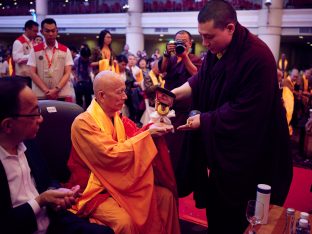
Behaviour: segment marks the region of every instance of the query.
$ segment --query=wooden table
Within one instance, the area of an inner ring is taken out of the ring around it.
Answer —
[[[257,225],[256,228],[257,234],[282,234],[285,226],[286,218],[286,208],[274,205],[271,205],[270,207],[268,220],[268,224],[262,225]],[[295,214],[295,221],[294,226],[300,215],[300,211],[296,211]],[[248,234],[249,230],[250,230],[250,226],[249,226],[244,233],[244,234]],[[310,215],[309,219],[311,224],[312,222],[312,215]]]

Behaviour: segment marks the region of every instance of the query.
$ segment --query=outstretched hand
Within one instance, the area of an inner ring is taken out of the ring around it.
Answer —
[[[195,130],[199,128],[200,126],[200,114],[199,114],[192,116],[187,119],[187,123],[178,127],[177,130]]]
[[[153,137],[158,137],[170,132],[172,132],[173,128],[173,125],[170,125],[162,123],[155,123],[151,125],[150,125],[149,129],[148,129],[150,133],[152,136]]]

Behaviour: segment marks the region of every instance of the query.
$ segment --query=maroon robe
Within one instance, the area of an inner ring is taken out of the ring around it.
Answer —
[[[243,229],[247,224],[245,214],[247,200],[256,198],[256,186],[260,183],[272,185],[271,204],[282,205],[286,198],[292,178],[292,160],[288,149],[289,139],[285,110],[283,107],[277,81],[276,63],[270,50],[265,43],[252,34],[248,30],[237,23],[232,41],[220,60],[212,53],[208,53],[198,74],[188,80],[192,90],[193,108],[201,111],[200,121],[201,125],[198,131],[189,133],[188,142],[185,152],[193,159],[189,166],[194,170],[190,172],[189,185],[194,191],[194,197],[198,206],[207,207],[207,212],[211,233],[224,233],[218,230],[219,221],[227,223],[223,229],[225,233],[242,233]],[[228,216],[231,212],[231,217],[224,221],[219,216]],[[210,177],[207,176],[207,165],[210,169]]]

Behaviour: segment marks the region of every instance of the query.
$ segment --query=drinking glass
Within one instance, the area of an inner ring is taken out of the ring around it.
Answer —
[[[260,202],[255,200],[249,200],[247,206],[246,211],[246,215],[247,219],[251,225],[251,230],[248,232],[253,234],[256,233],[255,228],[256,225],[261,223],[262,220],[264,215],[264,207],[263,203]]]

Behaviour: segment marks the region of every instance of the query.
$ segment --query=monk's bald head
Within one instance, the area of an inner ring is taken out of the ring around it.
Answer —
[[[95,99],[102,109],[109,117],[114,117],[115,113],[121,110],[127,97],[125,90],[126,90],[125,82],[121,79],[119,75],[113,72],[109,71],[102,71],[96,76],[93,84],[94,88]]]
[[[98,92],[101,91],[106,91],[112,89],[121,84],[124,83],[124,82],[117,73],[115,73],[111,71],[103,71],[99,73],[98,73],[95,78],[93,84],[93,88],[95,96],[97,96]]]

